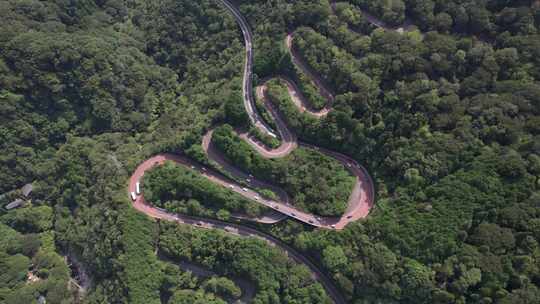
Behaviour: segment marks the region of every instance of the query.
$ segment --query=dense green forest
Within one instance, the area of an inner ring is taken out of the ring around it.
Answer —
[[[224,115],[222,95],[233,95],[239,90],[243,50],[234,20],[219,3],[212,1],[169,1],[158,3],[142,1],[1,1],[0,70],[0,148],[2,152],[0,158],[0,194],[34,180],[33,208],[50,208],[53,244],[63,250],[69,249],[80,256],[94,283],[86,298],[89,303],[158,303],[160,294],[161,276],[153,250],[152,221],[130,209],[125,192],[126,181],[139,162],[158,151],[177,151],[196,142],[210,122]],[[4,295],[12,297],[7,288],[19,293],[17,286],[31,268],[17,251],[13,249],[14,261],[20,272],[12,285],[2,285],[2,303],[21,303],[5,300]],[[24,208],[19,217],[10,210],[5,224],[25,234],[22,213],[31,213]],[[33,296],[26,303],[37,303],[39,293],[23,290]],[[51,296],[48,303],[61,303]]]
[[[295,246],[329,273],[349,303],[494,303],[499,304],[538,303],[540,292],[540,3],[530,0],[392,0],[354,0],[336,3],[335,16],[328,0],[236,0],[254,33],[254,81],[283,74],[294,80],[317,109],[325,104],[306,76],[294,66],[283,41],[287,33],[294,31],[293,46],[305,62],[326,81],[336,95],[333,111],[321,121],[295,110],[282,83],[272,80],[267,91],[300,139],[347,154],[366,166],[376,182],[377,204],[367,220],[351,223],[342,232],[314,229],[291,220],[272,226],[255,226]],[[305,268],[285,261],[284,255],[264,243],[150,220],[130,207],[126,191],[127,179],[141,161],[159,152],[185,153],[203,158],[199,145],[203,134],[217,123],[248,124],[240,96],[244,49],[241,33],[231,14],[218,1],[26,0],[1,0],[0,5],[0,171],[0,195],[34,181],[34,191],[26,207],[0,213],[0,303],[35,303],[42,294],[49,303],[72,303],[75,297],[66,287],[72,274],[61,255],[68,250],[79,256],[93,283],[84,300],[88,303],[223,303],[228,295],[218,292],[216,284],[230,285],[227,281],[205,282],[192,277],[170,261],[160,260],[154,251],[159,247],[172,259],[185,259],[197,262],[225,277],[241,275],[258,284],[257,303],[325,303],[328,299],[320,285],[309,278]],[[395,27],[407,22],[416,25],[418,31],[400,33],[371,25],[363,10]],[[291,168],[287,173],[298,177],[301,173]],[[230,137],[231,144],[242,145],[236,137]]]

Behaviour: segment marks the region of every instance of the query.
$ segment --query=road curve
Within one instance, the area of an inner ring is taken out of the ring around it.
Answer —
[[[289,129],[280,113],[266,96],[266,82],[257,87],[257,96],[263,101],[263,105],[273,117],[278,132],[282,140],[280,146],[274,149],[270,149],[261,143],[251,139],[246,133],[239,133],[240,137],[244,139],[257,151],[264,157],[269,158],[283,157],[289,154],[299,145],[316,150],[340,161],[355,177],[355,184],[348,201],[348,207],[345,213],[340,217],[321,217],[301,211],[288,204],[288,199],[284,201],[283,191],[277,190],[280,194],[280,201],[258,201],[271,207],[275,210],[292,217],[307,224],[322,228],[341,230],[349,223],[366,217],[374,204],[374,189],[373,182],[365,169],[350,157],[334,152],[323,149],[298,141],[294,133]],[[269,134],[275,134],[255,110],[255,101],[252,92],[252,76],[253,50],[252,35],[248,24],[236,7],[227,0],[220,0],[231,12],[240,26],[245,40],[246,54],[243,79],[244,105],[252,123],[264,133]],[[292,45],[293,33],[286,35],[285,43],[291,55],[294,64],[298,66],[312,81],[319,90],[322,96],[327,99],[327,106],[320,111],[314,111],[293,82],[285,77],[279,77],[287,84],[287,88],[293,102],[299,109],[317,117],[323,117],[330,112],[334,97],[331,91],[320,77],[309,68],[295,51]],[[224,169],[239,178],[246,178],[246,174],[234,168],[233,164],[228,164],[222,155],[211,144],[212,130],[203,137],[203,147],[210,159],[214,160]]]
[[[395,31],[399,33],[410,32],[418,29],[412,22],[409,18],[405,18],[404,23],[398,26],[390,26],[385,22],[371,14],[362,9],[361,12],[366,21],[371,24],[377,28],[380,28],[389,31]],[[330,0],[330,6],[333,14],[336,15],[336,0]]]
[[[327,99],[327,107],[330,107],[334,100],[334,95],[331,90],[322,78],[309,67],[309,66],[296,51],[293,45],[293,38],[294,33],[290,31],[287,35],[285,39],[285,45],[289,52],[291,56],[292,62],[304,72],[312,81],[314,85],[318,88],[320,95]]]
[[[173,214],[168,212],[163,209],[151,206],[145,200],[143,195],[140,195],[132,202],[135,209],[155,219],[164,220],[193,226],[208,229],[219,229],[229,233],[244,237],[254,237],[265,241],[271,245],[279,248],[285,252],[291,259],[308,267],[312,274],[313,279],[318,280],[322,285],[329,296],[336,303],[341,304],[345,304],[346,301],[330,279],[309,259],[290,246],[278,239],[270,235],[248,227],[240,225],[217,220],[184,215],[180,214]],[[189,166],[196,165],[195,162],[186,157],[170,154],[159,154],[145,161],[137,167],[130,179],[128,189],[129,193],[136,191],[136,183],[140,181],[146,171],[157,165],[161,165],[166,161],[172,161],[182,165]],[[206,172],[212,169],[203,170],[200,166],[193,170],[201,169],[201,172]],[[213,176],[213,174],[202,173],[206,176]],[[217,175],[220,173],[213,172]]]

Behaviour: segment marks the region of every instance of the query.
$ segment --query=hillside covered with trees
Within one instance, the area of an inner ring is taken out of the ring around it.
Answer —
[[[376,183],[376,205],[367,219],[349,224],[343,231],[316,229],[289,219],[275,225],[247,224],[293,246],[327,273],[350,304],[371,303],[508,304],[540,302],[540,2],[531,0],[393,0],[351,0],[334,3],[327,0],[235,0],[254,35],[254,85],[280,74],[293,80],[318,109],[325,103],[307,76],[294,65],[284,41],[287,33],[293,33],[293,49],[336,95],[332,113],[317,120],[293,106],[282,82],[273,79],[268,86],[269,97],[301,140],[346,154],[365,166]],[[303,266],[291,262],[279,251],[260,241],[153,220],[131,208],[126,189],[129,177],[140,162],[159,152],[183,153],[199,161],[207,161],[200,147],[203,134],[220,123],[249,128],[241,91],[244,50],[242,34],[234,18],[219,1],[25,0],[0,0],[0,196],[31,182],[35,189],[24,207],[7,211],[8,196],[0,198],[0,303],[36,303],[42,295],[48,303],[75,303],[77,295],[66,289],[74,273],[62,257],[68,252],[78,257],[92,282],[84,298],[86,303],[222,303],[239,293],[229,280],[240,275],[257,285],[256,303],[328,303],[328,294]],[[303,179],[300,163],[272,173],[294,195],[328,195],[329,204],[318,211],[333,213],[344,209],[335,202],[346,197],[347,176],[318,173],[329,184],[326,193],[313,193],[320,184]],[[186,197],[166,197],[175,186],[197,191],[198,177],[166,167],[157,169],[155,175],[182,176],[153,191],[163,202]],[[242,203],[220,189],[206,188],[199,193],[202,206],[237,208]],[[197,279],[177,265],[181,259],[197,263],[219,275],[212,281]],[[255,172],[253,150],[230,161],[250,160],[245,169]],[[236,147],[244,145],[240,138],[223,134],[222,140]],[[299,150],[298,159],[318,157]],[[404,24],[412,26],[401,32],[394,30]],[[374,26],[374,17],[386,28]]]

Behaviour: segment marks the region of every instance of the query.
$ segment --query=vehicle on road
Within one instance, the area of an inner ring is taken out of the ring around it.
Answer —
[[[291,213],[291,216],[296,217],[296,214],[295,213]]]
[[[140,188],[140,182],[136,182],[136,194],[139,195],[141,193]]]
[[[244,188],[241,189],[245,192],[249,191],[248,190],[248,189],[244,187]]]
[[[333,224],[332,223],[331,228],[335,229],[337,227]]]
[[[352,217],[350,214],[348,217],[347,215],[347,219],[351,219]]]
[[[235,188],[234,185],[230,184],[232,185],[229,185],[230,190],[231,189],[234,189]]]
[[[254,199],[258,201],[260,198],[261,197],[255,196]]]
[[[136,192],[131,192],[130,194],[132,201],[135,201],[137,197],[135,193]]]

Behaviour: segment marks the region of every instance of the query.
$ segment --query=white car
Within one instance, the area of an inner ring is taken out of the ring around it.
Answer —
[[[131,192],[130,195],[132,200],[135,201],[137,197],[135,193],[136,192]]]
[[[254,199],[258,201],[260,198],[261,197],[255,196]]]
[[[230,190],[231,189],[234,189],[235,188],[234,185],[229,185]]]
[[[246,192],[249,190],[246,188],[242,188],[243,191]]]

